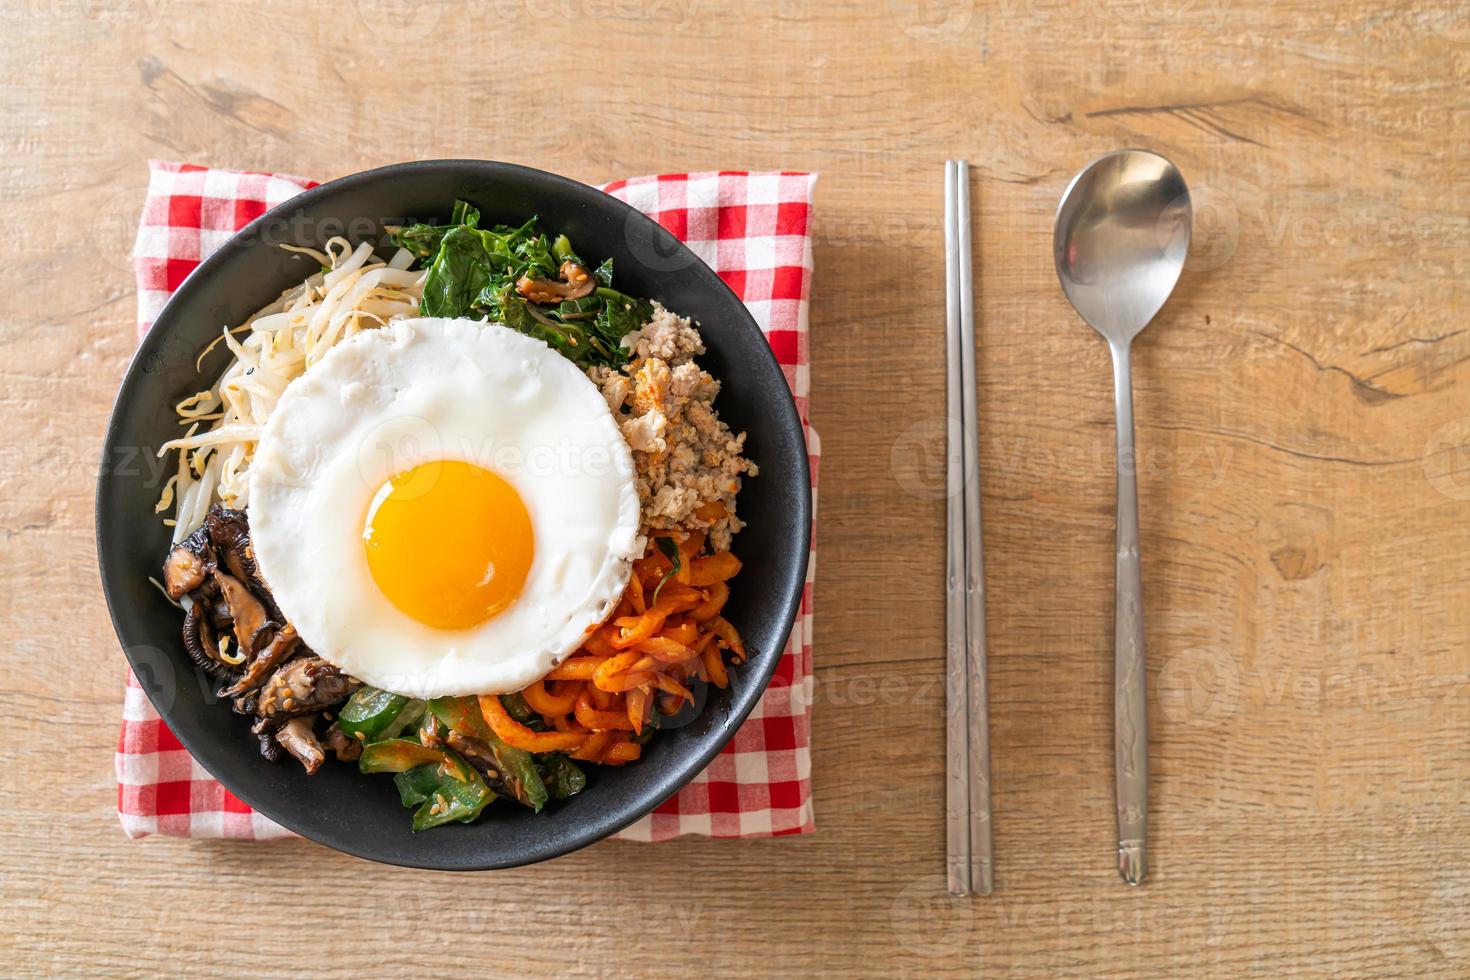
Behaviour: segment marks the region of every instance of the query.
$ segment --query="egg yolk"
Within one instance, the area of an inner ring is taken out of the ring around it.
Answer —
[[[517,600],[526,579],[534,556],[534,537],[530,517],[518,492],[499,475],[469,463],[450,459],[424,463],[395,475],[380,488],[369,509],[363,534],[367,563],[379,590],[401,611],[427,626],[448,630],[469,628],[496,615]]]

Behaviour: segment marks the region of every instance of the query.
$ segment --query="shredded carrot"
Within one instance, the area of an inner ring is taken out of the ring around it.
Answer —
[[[690,584],[692,568],[705,543],[705,534],[702,530],[689,535],[679,544],[680,567],[675,576],[675,582],[686,585]]]
[[[641,755],[642,745],[636,742],[623,741],[612,744],[604,751],[601,761],[605,764],[620,764],[638,760]]]
[[[672,566],[668,559],[659,552],[655,551],[646,557],[635,562],[632,575],[640,580],[640,584],[646,592],[648,588],[657,586],[666,574],[671,570]]]
[[[583,644],[583,650],[587,653],[602,657],[610,657],[616,655],[619,651],[611,644],[610,635],[616,632],[616,627],[603,627],[590,634]]]
[[[645,723],[647,719],[647,709],[649,698],[649,693],[646,687],[635,687],[627,692],[626,701],[629,718],[632,723],[635,732],[641,735]]]
[[[591,680],[597,667],[605,658],[598,656],[573,656],[547,674],[545,679],[556,680]]]
[[[515,721],[494,696],[481,697],[481,710],[492,730],[508,744],[531,752],[566,751],[575,759],[616,766],[641,758],[642,745],[630,738],[646,732],[654,711],[668,716],[697,701],[689,685],[697,681],[727,689],[730,682],[725,650],[733,662],[742,662],[747,655],[738,632],[722,614],[730,596],[729,580],[740,571],[741,563],[731,552],[705,553],[707,538],[703,530],[677,537],[678,569],[652,540],[644,556],[634,562],[628,584],[607,621],[588,629],[578,652],[520,693],[549,729],[537,732]],[[717,501],[702,505],[700,518],[713,524],[727,515],[724,505]]]
[[[502,704],[498,695],[481,695],[478,699],[481,712],[492,731],[510,746],[532,752],[566,751],[580,747],[587,737],[584,733],[537,732],[525,726],[511,717]]]
[[[576,700],[582,689],[582,682],[575,681],[563,682],[557,681],[559,693],[553,694],[546,689],[546,681],[538,680],[521,692],[526,701],[532,709],[546,716],[565,715],[573,710]]]
[[[593,683],[585,691],[592,706],[599,711],[613,710],[621,706],[620,692],[611,692]]]
[[[551,727],[560,732],[573,732],[588,734],[588,730],[577,721],[573,714],[543,716],[543,720]]]
[[[607,689],[608,693],[625,693],[635,688],[652,684],[654,680],[654,674],[646,667],[642,669],[637,669],[620,675],[610,681]],[[649,663],[648,668],[654,665]]]
[[[671,675],[661,673],[654,675],[654,683],[661,690],[671,695],[687,700],[690,704],[694,703],[693,693]]]
[[[581,747],[571,753],[571,758],[583,761],[599,761],[603,752],[613,737],[613,732],[593,732]]]
[[[737,662],[743,662],[746,657],[745,649],[738,633],[732,625],[722,617],[717,616],[708,624],[710,629],[718,636],[722,645],[729,649],[735,654]]]
[[[643,641],[635,646],[634,650],[639,653],[649,654],[657,660],[667,663],[682,663],[692,658],[694,654],[692,647],[667,636],[659,636]]]
[[[574,709],[577,720],[587,728],[596,731],[619,730],[632,730],[632,724],[625,711],[600,710],[594,706],[591,700],[591,689],[584,689],[577,702]]]
[[[708,586],[718,582],[727,581],[740,571],[741,563],[732,553],[724,552],[718,554],[693,560],[688,583],[697,586]]]
[[[630,671],[640,658],[638,651],[624,651],[609,659],[602,662],[594,673],[592,680],[597,687],[604,691],[615,690],[608,685],[619,675]]]
[[[618,617],[611,622],[618,628],[617,634],[609,638],[611,645],[619,649],[625,649],[660,632],[669,616],[693,609],[704,600],[703,594],[697,590],[683,587],[665,588],[657,603],[641,615],[634,617]]]
[[[721,655],[718,649],[707,644],[702,652],[700,661],[704,669],[707,679],[718,688],[725,689],[728,685],[728,674]]]
[[[691,610],[689,614],[691,619],[698,623],[704,623],[720,613],[728,599],[730,589],[725,581],[713,583],[707,590],[707,597],[702,603]]]
[[[636,617],[624,617],[614,620],[614,624],[619,628],[619,634],[610,640],[612,646],[620,650],[650,638],[662,628],[666,615],[659,612],[657,606]],[[661,598],[659,606],[664,602]]]
[[[699,631],[697,624],[691,620],[684,619],[677,621],[667,621],[664,629],[660,635],[644,642],[656,642],[667,640],[680,644],[687,645],[692,644],[697,639]]]
[[[689,534],[680,542],[679,547],[681,562],[686,564],[694,561],[703,551],[706,540],[706,535],[704,531],[697,531]]]

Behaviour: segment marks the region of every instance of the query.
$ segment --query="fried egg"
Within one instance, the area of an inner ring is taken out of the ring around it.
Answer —
[[[417,697],[510,692],[537,680],[578,647],[586,631],[606,618],[622,593],[642,543],[632,455],[604,398],[582,371],[543,343],[494,323],[426,318],[396,321],[341,342],[288,386],[265,426],[250,467],[248,515],[259,569],[283,614],[313,651],[369,685]]]

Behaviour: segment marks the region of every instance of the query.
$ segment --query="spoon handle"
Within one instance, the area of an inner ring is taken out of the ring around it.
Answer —
[[[1146,678],[1136,474],[1129,345],[1116,343],[1111,346],[1114,371],[1117,442],[1117,490],[1115,592],[1115,779],[1119,873],[1128,884],[1139,885],[1146,873],[1148,759],[1147,755]]]

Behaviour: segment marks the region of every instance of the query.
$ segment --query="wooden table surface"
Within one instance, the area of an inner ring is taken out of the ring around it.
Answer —
[[[1464,280],[1470,271],[1470,12],[1464,2],[1013,0],[744,5],[713,0],[359,1],[326,7],[142,0],[17,0],[1,13],[5,160],[0,176],[17,266],[0,313],[0,617],[4,630],[0,939],[6,973],[455,973],[579,975],[1184,975],[1470,973],[1470,336]],[[93,546],[92,487],[104,422],[133,343],[134,287],[127,259],[151,156],[331,177],[394,161],[457,156],[511,159],[591,181],[662,170],[792,167],[819,171],[812,306],[813,419],[823,438],[813,772],[817,833],[783,840],[605,843],[537,868],[467,877],[377,867],[310,844],[123,839],[114,814],[113,762],[124,664],[101,601]],[[1050,265],[1051,216],[1068,177],[1095,154],[1126,145],[1159,149],[1179,163],[1196,198],[1196,244],[1176,295],[1135,349],[1153,767],[1152,879],[1130,891],[1112,870],[1111,677],[1113,434],[1107,349],[1065,305]],[[952,155],[973,163],[997,872],[996,897],[952,902],[942,895],[943,370],[941,162]]]

